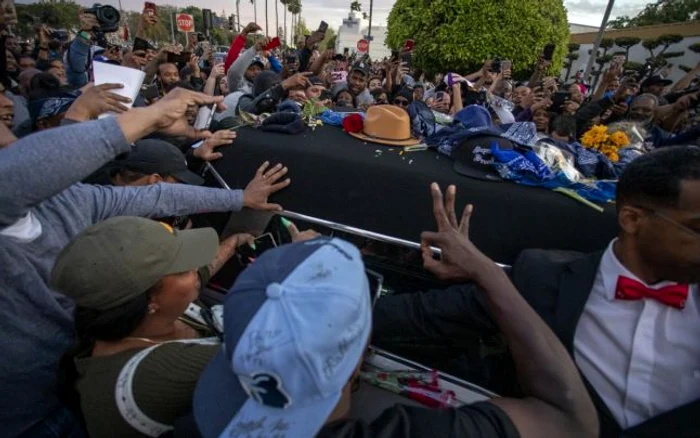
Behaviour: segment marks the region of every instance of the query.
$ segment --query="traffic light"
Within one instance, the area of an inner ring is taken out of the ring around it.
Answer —
[[[233,31],[234,29],[234,15],[230,15],[228,20],[229,26],[229,31]]]

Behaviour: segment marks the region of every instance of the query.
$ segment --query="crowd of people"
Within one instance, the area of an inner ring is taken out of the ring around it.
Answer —
[[[624,71],[621,63],[613,63],[593,90],[578,73],[570,84],[545,75],[550,62],[541,56],[528,82],[514,82],[511,62],[490,60],[474,74],[426,73],[414,68],[405,52],[386,60],[316,50],[326,34],[316,30],[292,48],[275,48],[254,22],[237,34],[226,57],[218,59],[208,42],[191,33],[187,46],[155,46],[143,36],[158,18],[144,14],[133,43],[125,48],[107,43],[94,13],[80,13],[81,31],[69,42],[55,41],[46,27],[38,27],[32,45],[8,33],[1,37],[6,51],[0,97],[0,277],[3,330],[0,370],[0,435],[10,437],[204,436],[269,437],[385,437],[470,436],[497,437],[692,437],[700,430],[700,288],[700,159],[697,86],[700,64],[675,84],[659,76]],[[424,268],[451,288],[385,296],[373,303],[361,253],[350,243],[289,225],[293,243],[268,251],[240,274],[218,314],[197,300],[200,290],[244,244],[255,244],[249,233],[220,237],[213,229],[195,227],[199,213],[283,210],[268,198],[293,183],[283,163],[249,163],[258,170],[244,189],[203,188],[202,169],[236,141],[240,118],[272,113],[364,112],[386,104],[409,113],[427,109],[442,126],[460,123],[460,112],[479,106],[496,125],[532,122],[538,135],[566,151],[594,126],[631,121],[640,132],[645,153],[625,165],[616,187],[619,236],[595,254],[533,249],[524,251],[509,270],[502,269],[474,246],[468,232],[474,206],[468,205],[458,219],[456,186],[430,186],[437,229],[420,235]],[[350,408],[367,345],[456,339],[471,331],[502,334],[508,346],[513,390],[484,402],[444,410],[395,405],[370,422],[353,417]],[[93,84],[95,63],[107,63],[144,71],[145,81],[135,100],[118,94],[122,83]],[[202,124],[210,107],[216,110],[210,125]],[[196,302],[204,320],[187,313]]]

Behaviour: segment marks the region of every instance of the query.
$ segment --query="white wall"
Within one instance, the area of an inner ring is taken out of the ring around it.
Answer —
[[[350,54],[357,52],[357,42],[365,36],[368,32],[368,28],[362,19],[360,13],[352,12],[349,17],[343,20],[343,24],[339,29],[335,49],[337,53],[342,53],[346,47]],[[373,41],[370,42],[370,47],[369,54],[372,59],[381,59],[391,55],[391,51],[385,44],[387,27],[372,26],[372,33]]]
[[[700,36],[693,37],[685,37],[680,43],[670,46],[666,52],[677,52],[684,51],[685,53],[682,57],[672,58],[668,60],[673,66],[669,79],[676,81],[683,77],[686,73],[677,66],[684,65],[693,68],[700,60],[700,55],[689,50],[688,46],[700,42]],[[575,61],[571,70],[572,74],[579,70],[585,70],[588,61],[590,57],[588,51],[592,49],[593,44],[580,45],[579,54],[579,59]],[[650,55],[641,43],[631,48],[629,54],[629,60],[643,64]],[[609,54],[619,51],[624,51],[624,49],[614,46],[606,52]],[[563,78],[567,69],[563,69],[560,76]],[[656,49],[654,53],[658,53],[660,49]],[[599,67],[596,63],[595,68]]]

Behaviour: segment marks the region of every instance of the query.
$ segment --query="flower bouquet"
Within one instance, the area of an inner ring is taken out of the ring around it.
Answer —
[[[585,148],[596,150],[608,158],[612,162],[617,162],[620,158],[618,154],[619,150],[629,145],[630,141],[626,133],[621,130],[610,133],[608,127],[604,125],[595,125],[582,136],[581,143]]]

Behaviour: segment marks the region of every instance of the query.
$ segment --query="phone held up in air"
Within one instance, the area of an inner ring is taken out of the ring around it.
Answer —
[[[551,61],[553,57],[554,51],[556,46],[552,43],[546,44],[543,50],[543,58],[548,61]]]
[[[147,100],[152,100],[158,97],[159,97],[159,90],[157,84],[153,83],[154,84],[146,85],[142,86],[140,93],[143,98]]]
[[[415,41],[411,39],[407,39],[404,43],[402,50],[404,52],[412,52],[414,48],[415,44]]]
[[[328,23],[324,21],[321,21],[320,26],[319,24],[318,32],[322,33],[326,33],[326,32],[328,28]]]
[[[157,8],[155,3],[149,2],[145,2],[144,5],[144,11],[143,9],[144,14],[151,16],[155,16],[157,13]]]
[[[274,37],[267,45],[265,48],[266,51],[272,50],[280,46],[281,44],[281,42],[279,38],[278,37]]]

